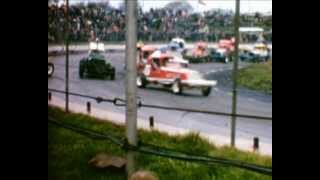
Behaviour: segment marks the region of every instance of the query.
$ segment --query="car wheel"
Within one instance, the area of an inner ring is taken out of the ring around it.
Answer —
[[[83,65],[80,65],[79,68],[79,76],[81,79],[84,78],[84,69]]]
[[[172,92],[175,94],[181,94],[182,92],[182,87],[181,82],[178,78],[177,80],[175,80],[171,87]]]
[[[147,80],[146,80],[145,76],[141,75],[138,75],[136,81],[137,86],[140,88],[145,88],[147,84]]]
[[[229,57],[225,57],[224,61],[225,61],[226,64],[230,62]]]
[[[115,69],[113,68],[111,69],[110,80],[115,80]]]
[[[53,63],[48,63],[48,77],[51,77],[52,76],[54,71],[54,67]]]
[[[209,95],[211,91],[211,87],[206,87],[202,88],[202,95],[205,96],[209,96]]]

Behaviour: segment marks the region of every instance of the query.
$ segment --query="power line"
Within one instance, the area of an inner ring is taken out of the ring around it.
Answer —
[[[186,108],[172,107],[162,106],[150,104],[145,104],[140,101],[139,101],[137,105],[141,108],[142,107],[148,108],[159,109],[175,111],[190,112],[195,113],[199,113],[215,115],[224,116],[244,118],[260,120],[272,120],[272,117],[262,116],[251,115],[241,114],[235,114],[223,112],[214,111],[210,111],[195,109]],[[79,97],[92,99],[97,101],[98,103],[103,102],[113,103],[116,107],[117,106],[123,107],[126,106],[126,102],[124,99],[116,97],[114,98],[108,98],[98,97],[80,94],[79,93],[69,92],[69,95],[77,96]],[[50,91],[65,94],[65,91],[53,89],[48,88],[48,91]]]

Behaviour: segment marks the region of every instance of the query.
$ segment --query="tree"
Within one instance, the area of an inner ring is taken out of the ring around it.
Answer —
[[[193,12],[193,8],[188,2],[184,1],[180,1],[176,0],[176,1],[168,3],[164,8],[164,9],[168,10],[172,10],[173,13],[175,13],[179,11],[184,11],[189,13]]]

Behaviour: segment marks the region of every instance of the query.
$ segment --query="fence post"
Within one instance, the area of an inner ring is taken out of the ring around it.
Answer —
[[[259,138],[258,137],[254,137],[253,142],[253,150],[255,151],[259,150]]]
[[[153,129],[154,125],[154,118],[155,117],[151,116],[149,118],[149,124],[151,129]]]
[[[52,96],[51,92],[48,92],[48,100],[51,101]]]
[[[69,0],[66,0],[66,15],[65,34],[66,56],[65,73],[65,77],[66,81],[65,82],[65,92],[66,90],[65,99],[65,104],[66,112],[69,112]]]
[[[86,107],[87,105],[87,113],[89,113],[90,115],[91,109],[91,103],[89,102],[88,101]]]

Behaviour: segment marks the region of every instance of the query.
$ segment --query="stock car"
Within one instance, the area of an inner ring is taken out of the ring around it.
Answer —
[[[80,60],[79,69],[79,74],[80,78],[86,78],[84,77],[91,78],[95,78],[104,79],[109,78],[110,80],[114,80],[115,78],[115,69],[111,64],[111,63],[106,60],[102,53],[104,50],[104,45],[101,43],[97,43],[93,42],[91,43],[90,44],[90,48],[88,57],[86,57]]]
[[[217,62],[221,62],[228,63],[232,61],[232,59],[229,53],[230,53],[227,49],[223,48],[219,48],[215,49],[211,49],[210,52],[212,60],[213,61]]]
[[[194,70],[189,69],[182,65],[181,60],[180,61],[176,59],[168,53],[164,53],[160,51],[155,51],[152,55],[148,57],[147,63],[144,67],[138,71],[137,79],[136,83],[139,88],[145,88],[149,84],[158,84],[162,85],[166,88],[170,88],[174,94],[179,94],[183,93],[183,90],[188,89],[195,88],[200,89],[203,96],[209,96],[210,93],[213,86],[217,85],[217,81],[211,81],[204,79],[200,73]]]
[[[229,39],[231,40],[227,39],[223,39],[219,40],[218,44],[218,48],[217,49],[213,49],[210,51],[212,58],[213,61],[228,63],[232,61],[232,57],[231,55],[234,50],[234,38]]]
[[[246,48],[241,49],[239,55],[239,57],[241,61],[254,62],[264,62],[268,60],[269,60],[270,56],[270,51],[266,45],[262,44],[256,44],[252,49]]]
[[[201,42],[196,43],[195,47],[190,51],[186,50],[182,52],[182,54],[183,58],[189,60],[190,63],[196,63],[209,62],[211,60],[211,56],[209,51],[208,48],[208,44],[204,42],[200,41]]]

